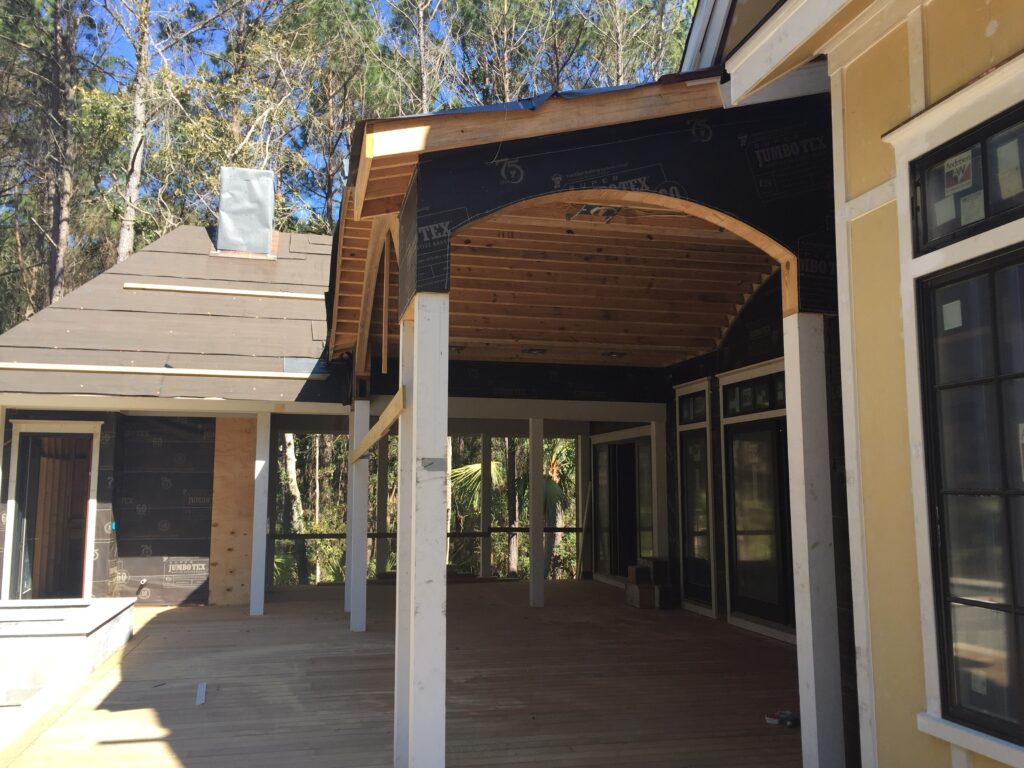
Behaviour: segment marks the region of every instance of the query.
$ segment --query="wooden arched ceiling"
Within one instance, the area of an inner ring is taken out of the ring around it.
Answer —
[[[528,200],[465,226],[451,237],[450,352],[452,359],[664,367],[715,349],[746,300],[779,266],[766,252],[718,225],[650,200],[612,206],[616,196],[605,190]],[[331,349],[332,358],[356,350],[372,220],[355,221],[348,201],[342,216]],[[379,266],[374,284],[368,346],[372,357],[381,358],[384,303],[387,299],[387,352],[398,356],[398,266],[396,254],[388,252],[388,269]]]
[[[576,195],[523,202],[463,227],[451,238],[451,355],[453,359],[496,360],[663,367],[715,349],[742,305],[779,265],[762,251],[736,235],[702,219],[647,202],[610,207],[606,193],[596,205],[583,190]]]

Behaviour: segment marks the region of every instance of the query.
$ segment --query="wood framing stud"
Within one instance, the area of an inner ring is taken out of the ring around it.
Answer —
[[[481,578],[490,578],[492,574],[491,547],[490,531],[492,522],[492,436],[484,433],[481,438],[481,476],[480,499],[481,511],[480,530],[484,535],[480,540],[480,563],[479,574]]]
[[[543,446],[544,424],[543,419],[532,417],[529,421],[529,538],[530,548],[529,603],[531,607],[544,607],[544,583],[546,578],[544,537],[545,515],[545,503],[544,450]]]
[[[360,305],[355,359],[357,375],[369,375],[369,335],[372,318],[377,279],[382,255],[386,258],[387,237],[389,232],[389,217],[378,217],[373,221],[366,253],[366,261],[363,274],[363,285]]]
[[[378,535],[375,541],[375,575],[379,579],[386,573],[390,547],[390,540],[381,534],[387,534],[388,524],[389,475],[389,441],[388,436],[384,434],[377,443],[377,475],[376,514],[376,531]]]
[[[366,628],[367,535],[369,506],[369,475],[368,458],[365,453],[360,455],[350,454],[348,486],[346,553],[346,582],[351,584],[348,593],[351,632],[363,632]],[[355,399],[352,404],[352,412],[350,418],[350,443],[365,440],[368,435],[370,403],[367,399]]]
[[[376,442],[387,436],[394,423],[398,420],[405,408],[405,394],[406,390],[404,386],[400,386],[398,390],[381,413],[373,427],[369,429],[350,453],[350,461],[354,461],[366,455]]]

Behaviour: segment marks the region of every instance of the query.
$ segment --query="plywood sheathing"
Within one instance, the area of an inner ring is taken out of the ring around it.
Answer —
[[[219,417],[216,421],[211,536],[209,602],[215,605],[248,605],[250,592],[251,542],[254,488],[254,465],[256,453],[256,419]]]

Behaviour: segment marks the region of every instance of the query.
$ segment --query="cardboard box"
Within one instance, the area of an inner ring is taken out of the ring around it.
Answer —
[[[626,604],[636,608],[647,609],[652,609],[656,607],[656,589],[654,585],[650,584],[634,584],[628,583],[625,588],[626,600]]]
[[[635,565],[633,566],[628,566],[627,577],[628,584],[648,584],[652,583],[650,568],[643,565]]]

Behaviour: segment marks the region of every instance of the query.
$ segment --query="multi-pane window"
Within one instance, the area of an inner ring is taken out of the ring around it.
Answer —
[[[949,717],[1024,743],[1024,544],[1024,251],[1019,250],[932,278],[921,285],[922,358],[930,495],[944,679],[944,706]]]
[[[785,374],[780,372],[746,380],[728,385],[724,389],[724,416],[729,417],[771,411],[785,408]]]
[[[1024,173],[1021,160],[1024,155],[1024,107],[1016,107],[923,157],[912,165],[915,188],[916,246],[918,254],[927,252],[1024,215]]]
[[[683,588],[686,601],[712,605],[711,563],[711,503],[709,479],[708,398],[706,390],[678,395],[678,445],[680,494],[683,534]]]

